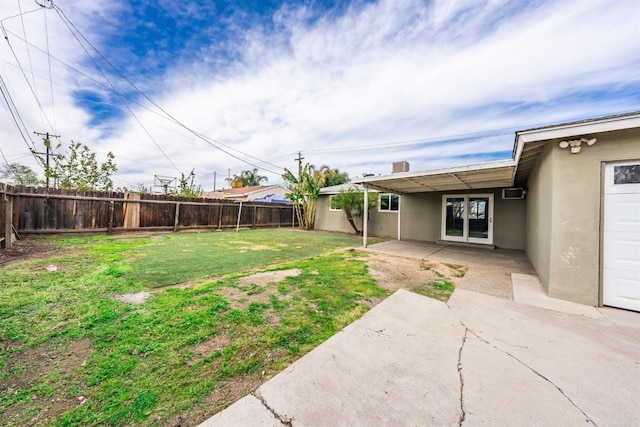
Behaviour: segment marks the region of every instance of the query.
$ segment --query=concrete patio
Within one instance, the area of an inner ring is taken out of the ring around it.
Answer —
[[[637,425],[640,415],[640,314],[607,308],[601,309],[547,298],[523,253],[518,252],[437,245],[412,242],[384,242],[367,248],[395,255],[470,265],[469,280],[464,279],[447,304],[403,290],[398,291],[363,316],[247,396],[205,422],[203,426],[263,426],[486,425],[513,425],[578,426],[587,424],[620,426]]]

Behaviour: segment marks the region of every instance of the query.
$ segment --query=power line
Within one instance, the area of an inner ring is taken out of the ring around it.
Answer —
[[[10,171],[15,175],[13,176],[17,176],[17,174],[15,170],[14,170],[12,166],[8,161],[2,149],[0,147],[0,154],[2,157],[9,171]]]
[[[221,145],[242,155],[251,158],[260,162],[266,164],[279,168],[281,167],[230,147],[218,141],[204,135],[192,129],[185,125],[165,110],[143,92],[110,62],[77,28],[67,17],[57,4],[52,5],[62,20],[72,32],[70,26],[74,28],[75,30],[96,53],[121,77],[133,88],[153,105],[161,111],[174,123],[183,128],[204,141],[211,146],[238,160],[255,167],[266,170],[273,173],[280,173],[260,166],[246,160],[218,146]]]
[[[41,10],[41,8],[37,8],[26,12],[21,12],[18,14],[14,15],[1,19],[0,20],[0,24],[5,21],[11,19],[18,17],[21,17],[28,14]]]
[[[35,144],[31,138],[23,119],[20,115],[18,110],[11,96],[7,86],[1,74],[0,75],[0,92],[6,104],[10,114],[18,130],[29,150],[33,147],[35,150]],[[30,141],[31,147],[29,144]]]
[[[173,123],[185,129],[198,139],[240,161],[271,173],[280,174],[280,171],[274,171],[264,167],[255,164],[237,156],[215,145],[217,144],[221,145],[244,156],[254,159],[259,162],[272,166],[278,169],[282,169],[282,166],[278,165],[243,152],[194,130],[183,124],[168,113],[131,82],[120,72],[116,69],[114,65],[91,44],[73,24],[70,20],[67,24],[61,16],[61,18],[73,34],[69,26],[73,26],[80,35],[98,54],[104,61],[108,64],[141,95],[165,114],[165,116],[131,98],[120,93],[112,86],[108,86],[69,64],[41,49],[37,46],[25,40],[18,35],[7,29],[3,29],[8,33],[44,54],[70,69],[104,88],[112,91],[122,98],[124,98],[144,109],[164,119],[169,119]],[[73,36],[80,42],[76,36]],[[65,13],[60,10],[61,13]],[[92,57],[92,61],[95,62]]]
[[[35,90],[31,85],[23,67],[22,66],[8,37],[6,31],[4,31],[4,25],[2,28],[4,33],[4,37],[21,72],[29,88],[30,89],[43,116],[46,120],[50,127],[52,127],[51,123],[43,107],[40,102],[39,98]]]
[[[47,57],[48,65],[49,77],[51,96],[51,106],[54,124],[53,130],[56,131],[57,127],[55,111],[54,93],[53,86],[53,82],[51,64],[51,60],[49,42],[49,35],[48,28],[47,13],[44,13],[45,32],[46,38]]]
[[[313,153],[336,152],[348,152],[369,150],[373,148],[388,147],[396,147],[404,145],[408,145],[427,144],[441,142],[458,139],[466,139],[474,137],[488,137],[512,134],[518,128],[504,128],[506,129],[501,129],[479,132],[442,136],[438,137],[407,140],[390,142],[375,144],[370,144],[335,148],[319,149],[310,149],[306,152]]]
[[[33,69],[33,65],[30,52],[29,45],[27,41],[26,29],[23,16],[24,16],[21,6],[21,2],[18,0],[18,7],[20,14],[21,27],[22,27],[27,55],[33,83],[36,95],[37,95],[37,87],[36,83]],[[44,127],[44,121],[42,115],[41,116],[42,123]]]
[[[67,22],[59,12],[58,14],[76,40],[81,46],[87,55],[92,61],[96,67],[96,69],[100,72],[111,88],[114,93],[118,96],[120,100],[147,135],[172,166],[180,173],[179,169],[145,127],[140,121],[133,111],[126,102],[123,96],[119,93],[93,57],[87,50],[76,34],[72,29],[69,24],[75,28],[71,22]],[[59,9],[54,3],[53,7],[58,13]],[[83,35],[80,33],[81,37],[86,40]]]

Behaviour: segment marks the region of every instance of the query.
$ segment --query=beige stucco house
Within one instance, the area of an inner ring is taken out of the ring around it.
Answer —
[[[382,198],[395,196],[393,205],[388,204],[388,210],[373,209],[364,223],[364,245],[368,235],[401,239],[463,243],[524,250],[550,296],[590,305],[605,305],[640,311],[640,112],[636,112],[516,132],[512,159],[454,168],[359,178],[353,181],[368,191],[378,191]],[[318,204],[317,224],[319,228],[349,231],[348,224],[340,223],[328,207],[330,191],[326,191]]]

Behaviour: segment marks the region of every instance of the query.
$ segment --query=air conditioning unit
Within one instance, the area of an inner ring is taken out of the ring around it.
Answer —
[[[524,199],[526,194],[526,190],[524,188],[518,187],[520,188],[506,188],[502,189],[502,199],[507,200]]]
[[[393,162],[392,167],[392,174],[399,173],[409,172],[409,163],[405,161],[401,161],[397,162]]]

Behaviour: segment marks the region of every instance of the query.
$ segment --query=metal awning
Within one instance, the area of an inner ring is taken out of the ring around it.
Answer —
[[[513,160],[506,160],[473,165],[418,172],[409,172],[380,176],[373,176],[354,179],[353,183],[362,184],[368,188],[386,192],[399,194],[429,192],[433,192],[495,188],[512,186],[517,163]]]

